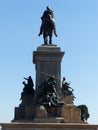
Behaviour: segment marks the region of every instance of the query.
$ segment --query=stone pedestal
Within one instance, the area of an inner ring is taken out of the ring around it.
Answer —
[[[81,119],[81,113],[80,109],[76,108],[76,106],[74,105],[69,104],[71,105],[69,105],[68,103],[66,106],[65,104],[62,108],[61,118],[62,116],[64,118],[66,123],[83,123],[83,121]]]
[[[85,124],[79,123],[81,124],[71,123],[27,123],[23,122],[25,123],[2,123],[0,124],[2,128],[2,130],[97,130],[98,129],[98,125],[91,125]]]
[[[14,121],[13,119],[12,122],[18,122],[16,121],[21,122],[22,122],[26,120],[26,121],[30,121],[34,119],[35,117],[36,111],[36,107],[34,106],[25,106],[21,107],[15,107]]]
[[[64,54],[65,53],[61,51],[60,47],[59,47],[55,45],[46,45],[42,46],[39,46],[36,51],[33,52],[33,62],[36,66],[36,89],[47,77],[47,76],[51,75],[56,77],[56,81],[58,85],[57,88],[58,92],[59,91],[61,84],[60,82],[61,78],[61,61]]]
[[[65,103],[61,109],[61,117],[64,118],[66,123],[84,123],[81,119],[81,110],[75,106],[73,100],[74,102],[74,96],[72,95],[68,96],[63,97],[62,95],[62,99],[64,102]]]

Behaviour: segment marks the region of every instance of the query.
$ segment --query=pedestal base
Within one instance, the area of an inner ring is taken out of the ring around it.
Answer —
[[[42,129],[47,130],[97,130],[98,129],[98,125],[91,125],[85,124],[79,123],[81,124],[75,123],[2,123],[0,124],[2,128],[2,130],[44,130]]]

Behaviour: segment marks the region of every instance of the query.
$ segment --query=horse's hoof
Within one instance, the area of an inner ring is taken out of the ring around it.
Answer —
[[[39,33],[38,36],[42,35],[42,33]]]

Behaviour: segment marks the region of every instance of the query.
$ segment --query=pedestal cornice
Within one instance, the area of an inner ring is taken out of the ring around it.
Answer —
[[[53,57],[63,57],[63,56],[65,52],[62,52],[60,48],[61,47],[59,47],[52,45],[51,46],[49,45],[45,46],[47,45],[43,46],[39,46],[36,51],[33,51],[33,62],[35,65],[36,61],[36,57],[44,57],[42,56],[46,57],[50,57],[48,56]]]

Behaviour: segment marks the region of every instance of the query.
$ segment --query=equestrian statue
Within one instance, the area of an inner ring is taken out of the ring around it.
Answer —
[[[43,14],[41,18],[42,22],[40,29],[39,36],[43,34],[44,44],[49,44],[47,43],[52,44],[52,38],[53,32],[56,37],[57,37],[56,29],[55,24],[54,12],[53,12],[49,6],[47,6],[46,9]],[[49,41],[48,39],[49,36]]]

